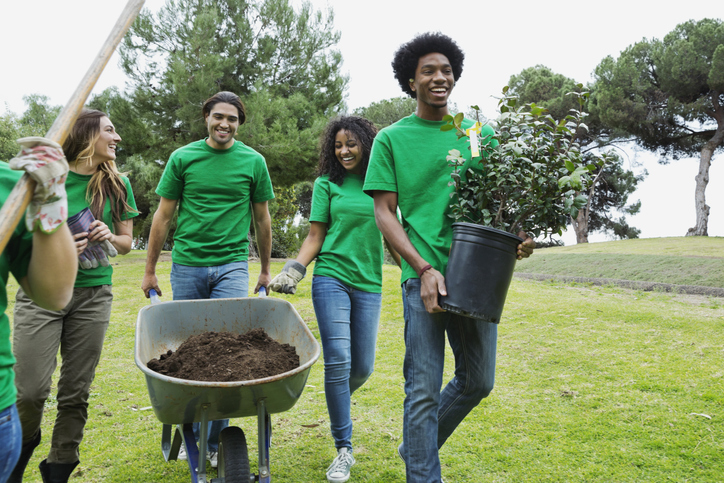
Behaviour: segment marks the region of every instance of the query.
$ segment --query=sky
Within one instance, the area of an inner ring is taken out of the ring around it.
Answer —
[[[448,2],[385,0],[311,0],[315,9],[334,9],[335,28],[342,33],[339,48],[345,60],[341,70],[350,77],[346,101],[350,110],[403,94],[393,77],[390,62],[395,49],[419,33],[437,31],[453,37],[467,54],[463,73],[450,98],[462,110],[477,103],[489,119],[496,116],[497,97],[511,76],[527,68],[540,64],[584,84],[590,82],[593,69],[607,56],[617,57],[623,49],[643,39],[662,38],[678,24],[690,20],[722,17],[721,0],[691,0],[671,8],[641,0],[614,0],[604,3],[563,1],[547,2],[524,0],[505,2]],[[0,114],[10,111],[20,114],[25,110],[23,95],[42,94],[49,97],[51,104],[65,105],[100,49],[125,5],[123,0],[36,0],[32,4],[33,18],[23,18],[28,14],[25,2],[1,2],[0,19]],[[649,173],[631,199],[643,201],[641,212],[628,220],[630,224],[640,229],[642,238],[682,236],[695,224],[694,193],[699,158],[681,159],[664,166],[650,153],[627,150],[625,165],[637,172],[645,168]],[[724,154],[713,158],[706,195],[710,209],[709,236],[724,236]],[[97,93],[110,86],[125,88],[125,77],[118,66],[119,57],[115,53],[92,92]],[[146,0],[145,7],[155,11],[164,4],[164,0]],[[567,245],[575,244],[575,236],[569,232],[562,238]],[[606,241],[606,236],[593,234],[590,241]],[[293,4],[300,5],[302,0],[291,0]]]

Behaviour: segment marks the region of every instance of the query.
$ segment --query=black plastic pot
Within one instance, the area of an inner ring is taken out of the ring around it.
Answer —
[[[445,275],[445,281],[448,295],[441,298],[441,307],[448,311],[468,317],[499,324],[517,257],[517,246],[524,241],[518,236],[490,227],[468,223],[453,223],[453,239],[450,251],[450,255]]]

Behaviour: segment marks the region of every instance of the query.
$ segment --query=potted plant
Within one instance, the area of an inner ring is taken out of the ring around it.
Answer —
[[[449,295],[441,298],[442,307],[449,311],[495,323],[499,322],[517,256],[517,247],[523,240],[518,235],[521,231],[534,238],[554,233],[561,234],[571,215],[575,218],[588,199],[580,193],[597,167],[584,161],[576,134],[586,129],[582,108],[589,93],[573,93],[582,109],[573,111],[563,120],[555,120],[545,109],[533,104],[521,105],[506,87],[498,104],[500,113],[494,127],[495,135],[477,140],[480,120],[472,130],[463,128],[463,115],[446,116],[442,131],[456,130],[459,138],[469,137],[473,161],[467,161],[458,150],[450,150],[447,159],[452,168],[450,185],[454,187],[450,205],[453,222],[453,240],[445,277]],[[473,106],[479,119],[479,107]]]

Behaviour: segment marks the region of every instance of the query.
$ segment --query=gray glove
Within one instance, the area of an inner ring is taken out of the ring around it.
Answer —
[[[79,263],[82,269],[88,269],[95,268],[99,266],[109,266],[108,257],[114,257],[118,254],[116,249],[107,239],[100,242],[90,242],[86,248],[79,256]],[[90,231],[90,226],[95,219],[89,208],[85,208],[80,212],[67,219],[69,228],[73,234],[77,234]]]
[[[271,281],[268,287],[269,289],[280,293],[291,294],[295,293],[298,282],[302,280],[306,274],[306,267],[295,260],[288,260],[285,264],[281,273],[274,277]]]

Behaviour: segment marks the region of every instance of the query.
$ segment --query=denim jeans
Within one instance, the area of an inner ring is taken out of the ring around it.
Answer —
[[[248,262],[244,261],[215,266],[205,267],[188,266],[172,263],[172,268],[170,278],[173,294],[173,300],[188,300],[247,297],[249,280],[248,267]],[[229,425],[229,419],[210,421],[208,425],[208,431],[207,450],[217,452],[218,448],[219,436],[221,431]],[[200,437],[200,423],[194,423],[193,428],[197,443]]]
[[[405,390],[402,455],[406,463],[407,482],[431,483],[441,481],[440,466],[438,451],[470,411],[474,408],[492,391],[494,384],[498,325],[446,312],[429,315],[420,296],[420,280],[414,277],[403,284],[403,297],[406,350],[403,369],[405,380]],[[443,373],[446,333],[455,358],[455,374],[441,392]]]
[[[170,278],[173,294],[173,300],[190,300],[247,297],[249,283],[248,262],[244,261],[217,266],[205,267],[187,266],[173,263]]]
[[[331,431],[337,449],[344,447],[352,448],[351,395],[366,382],[372,373],[374,368],[376,342],[381,308],[381,294],[360,291],[348,286],[334,278],[323,276],[314,276],[312,283],[312,298],[323,347],[324,365],[325,392]]]
[[[0,412],[0,445],[2,449],[0,452],[0,483],[5,483],[12,472],[20,456],[22,443],[22,432],[19,418],[15,404],[14,404]]]

